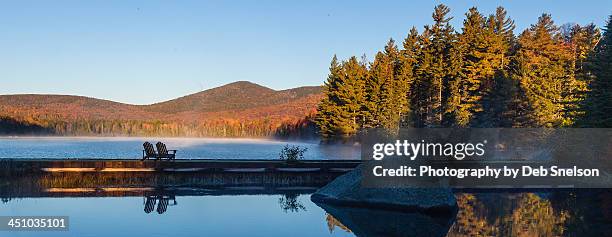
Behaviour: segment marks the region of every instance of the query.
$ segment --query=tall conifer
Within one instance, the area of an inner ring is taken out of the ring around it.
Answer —
[[[588,85],[589,91],[586,96],[584,109],[586,113],[580,124],[581,126],[596,127],[603,127],[608,128],[612,127],[612,119],[610,115],[612,115],[612,15],[610,15],[602,37],[595,49],[591,57],[589,57],[587,67],[592,74],[593,78]]]
[[[519,84],[522,95],[521,101],[523,102],[523,114],[521,114],[520,126],[533,126],[556,127],[564,125],[565,121],[564,110],[564,102],[563,93],[566,88],[567,81],[573,80],[573,76],[567,73],[568,64],[571,62],[571,55],[568,48],[563,42],[558,28],[554,23],[550,15],[544,13],[538,20],[538,22],[522,33],[518,39],[518,49],[515,63],[515,77]]]
[[[400,52],[400,67],[397,76],[401,89],[405,91],[398,92],[404,94],[405,100],[402,105],[406,107],[401,110],[405,112],[402,116],[400,126],[403,127],[408,127],[414,124],[415,121],[414,116],[413,103],[415,95],[418,95],[415,92],[416,88],[415,87],[416,74],[415,69],[418,63],[420,51],[419,36],[417,29],[412,27],[408,35],[404,40],[402,44],[403,48]]]
[[[513,30],[515,29],[514,21],[507,16],[506,10],[502,7],[497,7],[495,14],[490,15],[487,19],[486,26],[490,43],[488,51],[495,55],[490,64],[494,67],[494,74],[492,80],[488,80],[485,88],[488,90],[483,96],[481,103],[482,110],[476,114],[474,119],[470,122],[470,126],[477,127],[508,127],[512,125],[513,114],[512,107],[512,95],[516,90],[517,85],[510,77],[510,73],[509,66],[515,51],[515,39]]]
[[[452,77],[452,64],[451,55],[453,44],[455,40],[454,28],[449,24],[452,17],[447,16],[450,10],[447,6],[440,4],[434,8],[434,12],[432,16],[434,24],[430,26],[426,26],[423,34],[421,38],[421,43],[422,47],[420,64],[417,70],[419,88],[424,90],[422,96],[423,102],[420,106],[419,111],[423,117],[423,125],[431,127],[442,126],[445,110],[445,104],[448,98],[452,97],[445,89]]]
[[[338,101],[339,103],[338,94],[338,84],[340,79],[341,67],[335,54],[329,68],[330,72],[326,81],[324,84],[324,97],[318,105],[315,121],[319,129],[320,135],[324,142],[326,142],[334,139],[337,134],[338,121]]]
[[[492,91],[492,81],[496,71],[501,67],[501,62],[498,51],[502,41],[495,34],[494,29],[489,26],[485,17],[479,13],[476,8],[471,8],[467,14],[463,26],[462,32],[459,36],[457,47],[461,53],[461,61],[462,63],[458,80],[459,97],[457,103],[457,109],[453,111],[456,125],[461,126],[467,126],[471,121],[476,113],[483,112],[483,97]]]

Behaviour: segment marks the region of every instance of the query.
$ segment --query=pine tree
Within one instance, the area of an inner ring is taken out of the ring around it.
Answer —
[[[401,104],[406,107],[401,109],[404,113],[401,119],[400,127],[408,127],[414,124],[414,112],[412,106],[415,94],[415,86],[416,74],[415,70],[418,63],[420,51],[419,36],[417,29],[412,27],[408,35],[403,42],[403,48],[400,52],[400,66],[396,76],[398,79],[401,89],[405,91],[399,91],[400,94],[404,94],[405,101]]]
[[[319,128],[322,138],[327,141],[350,138],[356,134],[362,126],[363,116],[364,118],[363,107],[366,102],[365,85],[367,70],[364,65],[357,60],[356,57],[352,57],[346,62],[339,63],[335,55],[331,62],[330,73],[326,82],[324,92],[325,96],[319,104],[316,118],[315,120]]]
[[[432,65],[433,58],[434,56],[432,52],[430,32],[426,27],[424,31],[418,38],[417,41],[419,48],[416,65],[414,69],[414,73],[416,77],[411,89],[410,107],[412,108],[412,115],[413,125],[416,127],[424,127],[428,125],[427,119],[430,108],[431,101],[430,90],[432,81],[425,77]]]
[[[516,42],[513,31],[515,28],[514,21],[507,16],[506,10],[502,7],[498,7],[495,13],[487,18],[486,25],[489,43],[488,52],[495,55],[491,60],[491,64],[494,69],[494,74],[492,80],[488,80],[485,86],[487,93],[484,93],[481,102],[482,111],[478,112],[470,123],[471,127],[508,127],[512,125],[513,114],[512,95],[516,90],[517,85],[510,77],[509,65],[514,54],[515,42]]]
[[[426,127],[457,126],[462,127],[528,127],[539,126],[550,127],[573,126],[576,118],[580,116],[579,126],[611,127],[612,119],[608,118],[611,113],[612,38],[610,18],[603,37],[595,25],[567,25],[561,29],[556,26],[549,14],[543,14],[536,23],[522,33],[517,39],[514,35],[514,21],[508,17],[505,9],[498,7],[495,13],[486,17],[472,7],[466,14],[461,33],[457,34],[450,25],[449,8],[443,5],[437,5],[432,15],[434,22],[420,34],[413,27],[402,43],[403,49],[399,50],[391,38],[382,52],[377,53],[372,63],[367,63],[365,59],[360,62],[354,57],[340,63],[334,55],[325,87],[325,96],[319,105],[316,121],[323,139],[327,140],[351,137],[364,128],[382,127],[391,132],[405,126]]]
[[[450,91],[446,90],[453,75],[453,69],[451,56],[453,44],[455,40],[454,28],[449,24],[452,17],[447,16],[450,10],[447,6],[440,4],[434,8],[434,12],[431,17],[434,19],[434,24],[430,26],[426,26],[420,42],[422,46],[421,57],[417,70],[419,89],[424,89],[423,94],[424,103],[420,105],[419,111],[424,117],[423,125],[428,126],[442,126],[444,113],[453,108],[445,108],[445,104],[448,98],[452,98],[455,91]]]
[[[384,52],[379,52],[376,56],[370,70],[367,90],[368,94],[368,114],[372,116],[369,123],[370,127],[382,127],[391,132],[395,131],[399,126],[401,113],[401,109],[407,107],[401,105],[405,100],[405,96],[399,96],[398,83],[396,80],[396,70],[399,65],[399,52],[392,38],[385,47]]]
[[[380,127],[382,124],[381,120],[383,119],[380,111],[382,110],[382,87],[384,83],[385,77],[381,75],[385,71],[383,66],[389,64],[385,62],[386,58],[382,52],[377,52],[372,63],[370,63],[365,87],[366,91],[366,102],[364,108],[364,128],[371,128]]]
[[[565,103],[566,123],[568,125],[574,124],[575,120],[583,116],[584,112],[581,107],[584,103],[585,96],[588,90],[588,85],[592,78],[592,74],[586,70],[587,62],[588,57],[593,54],[595,47],[601,36],[599,30],[593,23],[583,27],[577,24],[567,24],[561,29],[564,29],[563,35],[567,45],[569,45],[572,56],[572,62],[570,66],[574,71],[567,72],[573,74],[575,80],[568,80],[565,86],[568,90],[564,90],[563,98]]]
[[[533,126],[556,127],[564,125],[565,120],[563,94],[568,81],[573,80],[573,76],[567,73],[568,64],[571,62],[571,58],[568,47],[564,44],[557,26],[555,26],[551,16],[547,14],[543,14],[538,20],[537,24],[533,25],[522,33],[518,39],[518,49],[515,61],[515,79],[519,82],[522,106],[522,112],[518,121],[520,126]]]
[[[513,20],[507,16],[507,11],[502,7],[497,7],[495,14],[490,16],[488,20],[488,27],[492,29],[496,37],[501,41],[500,48],[496,51],[499,52],[500,68],[505,69],[511,63],[509,58],[513,53],[513,47],[515,43],[515,38],[514,33],[515,25]]]
[[[580,124],[581,126],[592,127],[603,127],[607,128],[612,127],[612,119],[610,115],[612,114],[612,14],[609,18],[602,37],[599,41],[591,57],[587,58],[587,70],[592,73],[593,77],[588,86],[589,91],[586,96],[584,103],[584,108],[586,113]]]
[[[338,86],[338,103],[340,114],[338,115],[340,120],[339,124],[339,128],[343,136],[348,137],[355,135],[362,125],[363,117],[362,107],[365,103],[366,96],[365,91],[365,82],[367,74],[367,70],[363,65],[358,62],[357,58],[353,56],[347,61],[342,64],[342,69]]]
[[[462,126],[467,126],[472,120],[475,114],[483,112],[483,99],[487,94],[491,92],[492,81],[496,71],[501,67],[501,60],[499,60],[499,48],[501,45],[501,39],[496,36],[493,28],[488,25],[485,17],[479,13],[476,8],[471,8],[466,15],[466,20],[464,21],[462,33],[458,36],[458,42],[456,47],[460,53],[461,59],[460,72],[457,81],[459,93],[456,103],[456,110],[451,111],[454,115],[455,125]]]
[[[384,112],[386,120],[382,127],[394,132],[398,130],[401,125],[405,122],[405,118],[408,113],[409,107],[408,100],[409,82],[412,78],[410,76],[410,72],[407,67],[404,69],[402,58],[402,52],[398,50],[394,40],[391,38],[385,47],[385,55],[388,59],[393,73],[391,79],[384,82],[383,91],[386,94],[387,100],[384,104]]]
[[[319,132],[324,142],[334,139],[337,134],[338,120],[337,116],[339,112],[338,101],[339,103],[338,92],[338,87],[341,71],[341,67],[335,54],[330,65],[330,72],[324,86],[324,97],[318,105],[315,121],[319,129]]]

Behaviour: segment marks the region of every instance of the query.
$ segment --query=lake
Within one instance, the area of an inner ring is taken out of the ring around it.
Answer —
[[[0,212],[2,216],[52,215],[69,216],[69,230],[65,232],[57,231],[35,232],[22,231],[0,232],[1,236],[79,236],[288,236],[300,237],[315,236],[441,236],[451,237],[484,236],[603,236],[611,229],[610,192],[589,190],[559,191],[540,193],[456,193],[459,209],[456,216],[435,216],[413,212],[344,207],[312,203],[309,193],[293,193],[257,195],[244,190],[242,194],[208,194],[204,191],[183,195],[179,192],[160,192],[138,196],[128,192],[121,194],[84,193],[74,190],[64,194],[50,194],[46,197],[2,198]]]
[[[227,185],[195,185],[183,182],[185,177],[167,174],[155,179],[146,179],[146,175],[162,175],[152,172],[140,174],[59,172],[0,177],[0,216],[69,216],[69,231],[28,232],[24,231],[0,232],[0,236],[18,237],[41,236],[281,236],[305,237],[314,236],[434,236],[442,237],[493,236],[605,236],[612,228],[612,189],[604,189],[506,190],[455,190],[458,208],[456,213],[439,214],[400,210],[339,206],[311,201],[310,197],[320,186],[261,185],[251,184],[233,186]],[[308,148],[305,159],[358,159],[360,151],[357,146],[326,146],[313,142],[293,142],[253,139],[121,138],[32,137],[27,138],[0,138],[0,158],[140,158],[142,142],[162,140],[171,149],[179,149],[178,159],[195,158],[234,159],[278,159],[278,153],[285,144],[296,145]],[[153,180],[150,185],[142,185],[146,180]]]
[[[350,233],[335,226],[328,227],[326,212],[311,202],[308,195],[301,195],[294,198],[301,206],[290,210],[279,204],[286,197],[282,195],[236,195],[234,196],[181,196],[169,201],[166,211],[158,213],[159,200],[149,202],[157,202],[148,214],[145,210],[147,198],[141,197],[31,198],[13,200],[0,205],[0,215],[60,215],[69,216],[69,232],[0,232],[2,236],[152,236],[164,237],[169,236],[354,236]]]
[[[196,159],[200,158],[207,159],[278,159],[280,150],[287,144],[309,149],[304,154],[304,159],[360,159],[360,146],[342,145],[321,145],[316,141],[284,141],[264,139],[232,139],[210,138],[145,138],[123,137],[0,137],[0,158],[126,158],[138,159],[142,157],[143,143],[148,141],[154,144],[158,141],[166,143],[168,149],[178,149],[177,159]]]

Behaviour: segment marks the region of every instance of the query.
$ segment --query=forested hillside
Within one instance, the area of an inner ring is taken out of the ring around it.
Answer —
[[[341,61],[334,57],[331,63],[329,75],[325,83],[324,98],[319,104],[316,119],[322,138],[329,140],[349,138],[368,128],[380,127],[392,132],[402,127],[612,127],[612,100],[611,93],[612,57],[612,15],[603,33],[593,24],[583,26],[575,24],[556,25],[551,15],[542,14],[532,26],[516,35],[514,22],[504,8],[500,7],[489,16],[472,7],[465,15],[462,28],[456,31],[451,25],[450,9],[444,5],[438,5],[432,14],[433,22],[422,29],[412,28],[400,43],[390,39],[381,51],[376,54],[372,62],[354,57]]]
[[[581,25],[569,23],[558,26],[550,15],[544,13],[529,28],[516,33],[514,22],[503,7],[490,14],[481,13],[474,7],[465,12],[461,29],[451,27],[450,8],[438,4],[432,15],[432,23],[419,30],[414,26],[400,43],[390,39],[371,61],[353,56],[344,60],[332,59],[329,75],[323,87],[304,87],[278,91],[248,82],[237,82],[168,101],[150,105],[131,105],[84,97],[52,95],[0,95],[0,134],[109,135],[148,136],[211,136],[234,137],[278,136],[312,136],[317,132],[325,140],[348,139],[369,128],[384,128],[392,132],[402,127],[612,127],[612,91],[612,15],[603,31],[593,24]]]
[[[97,99],[78,96],[50,95],[0,95],[0,134],[11,135],[26,134],[71,135],[138,136],[197,136],[241,137],[314,135],[314,126],[308,117],[315,113],[316,105],[321,98],[321,87],[302,87],[278,91],[248,82],[240,81],[165,102],[149,105],[132,105]]]

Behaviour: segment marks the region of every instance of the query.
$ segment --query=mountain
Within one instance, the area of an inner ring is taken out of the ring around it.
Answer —
[[[0,95],[0,119],[5,122],[0,124],[0,134],[22,133],[19,130],[32,131],[32,127],[59,135],[151,135],[174,136],[268,136],[290,127],[310,126],[307,117],[316,111],[316,106],[322,95],[322,86],[309,86],[277,91],[245,80],[232,83],[163,102],[147,105],[134,105],[81,96],[28,94],[12,95]],[[20,129],[19,124],[24,125]]]
[[[302,87],[286,90],[277,91],[257,84],[245,81],[239,81],[215,88],[214,88],[168,101],[154,104],[145,107],[145,110],[154,112],[173,113],[189,111],[209,112],[213,112],[231,110],[239,110],[264,106],[277,105],[290,102],[301,99],[310,95],[321,93],[321,87],[316,86],[310,87]]]

